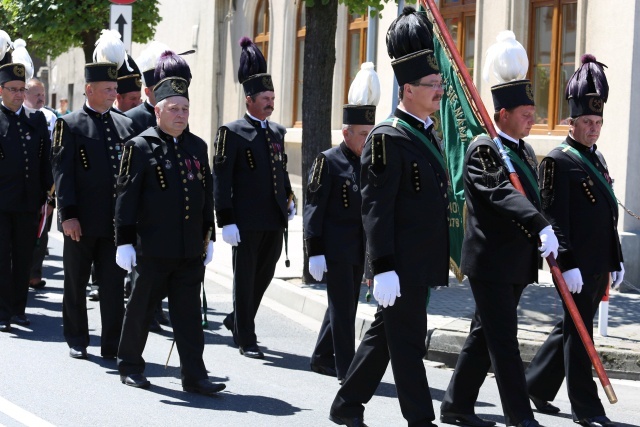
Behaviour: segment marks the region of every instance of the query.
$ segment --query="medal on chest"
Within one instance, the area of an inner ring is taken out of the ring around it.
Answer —
[[[185,159],[185,164],[187,168],[188,172],[187,175],[187,179],[192,180],[194,180],[197,174],[197,176],[198,180],[202,180],[202,175],[200,171],[200,163],[194,156],[193,161],[190,159]],[[196,175],[194,175],[192,168],[195,167],[195,171]]]

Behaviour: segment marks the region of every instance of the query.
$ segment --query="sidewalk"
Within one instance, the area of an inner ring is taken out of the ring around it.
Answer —
[[[609,310],[608,337],[598,335],[597,316],[594,331],[595,344],[609,378],[640,380],[640,294],[611,292]],[[467,281],[461,284],[451,275],[448,287],[432,291],[428,309],[428,359],[453,367],[469,330],[470,320],[475,308],[473,297]],[[284,251],[277,265],[274,279],[264,297],[272,300],[289,309],[321,322],[327,306],[325,284],[302,284],[303,255],[302,218],[299,214],[289,224],[289,258],[292,266],[286,268]],[[540,271],[540,284],[527,286],[522,296],[519,308],[519,336],[521,354],[525,363],[529,362],[554,325],[563,315],[562,305],[548,272]],[[225,286],[231,287],[232,270],[231,259],[231,247],[222,240],[218,229],[213,261],[208,268],[208,277]],[[362,287],[356,322],[356,336],[361,339],[373,319],[376,308],[375,299],[365,302],[366,286]],[[299,188],[295,194],[301,194]]]

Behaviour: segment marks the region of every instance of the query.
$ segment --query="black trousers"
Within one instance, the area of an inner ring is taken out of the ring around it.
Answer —
[[[372,324],[357,350],[343,385],[338,392],[331,407],[331,414],[348,417],[363,416],[364,404],[372,398],[385,372],[390,360],[402,413],[409,426],[420,426],[435,419],[431,397],[423,361],[426,351],[425,341],[427,332],[427,321],[426,308],[428,291],[427,287],[407,287],[401,289],[402,296],[396,299],[394,305],[386,308],[379,306]]]
[[[257,343],[257,338],[255,332],[255,318],[263,296],[274,275],[276,264],[281,255],[284,229],[279,230],[259,231],[241,231],[241,241],[232,250],[232,261],[234,273],[233,288],[233,297],[234,311],[226,317],[234,319],[234,339],[238,346],[249,346]]]
[[[127,375],[145,372],[145,362],[142,356],[149,332],[149,324],[158,302],[167,294],[175,341],[180,359],[182,380],[187,383],[209,378],[203,361],[204,339],[201,316],[200,293],[205,270],[201,257],[177,259],[138,256],[135,269],[137,274],[127,305],[118,352],[118,367],[120,374]]]
[[[99,284],[100,300],[100,310],[102,327],[101,342],[101,354],[107,356],[116,355],[123,320],[124,310],[123,297],[124,299],[123,280],[126,272],[117,265],[115,261],[116,248],[113,238],[82,236],[79,242],[75,241],[65,235],[63,251],[64,279],[63,306],[63,326],[65,339],[70,347],[74,346],[89,347],[89,333],[86,298],[86,286],[89,280],[92,263],[95,268],[96,279]]]
[[[38,243],[35,247],[33,253],[33,257],[30,272],[30,279],[42,279],[42,267],[44,259],[46,255],[48,244],[48,234],[51,226],[52,220],[53,215],[49,215],[46,220],[46,224]],[[38,227],[41,215],[38,214],[37,223]]]
[[[355,319],[364,270],[364,266],[337,262],[327,260],[327,274],[326,272],[328,305],[320,330],[315,348],[311,357],[311,363],[336,368],[338,378],[345,378],[355,353]]]
[[[24,314],[27,304],[29,275],[34,247],[36,242],[37,224],[37,214],[25,212],[0,212],[0,321],[9,321],[12,315]]]
[[[490,367],[493,367],[507,426],[514,425],[525,419],[534,419],[527,394],[523,363],[521,359],[517,337],[518,326],[517,315],[517,307],[525,285],[490,282],[468,278],[476,304],[476,310],[470,326],[470,332],[458,358],[457,363],[441,405],[441,411],[468,414],[474,413],[474,408],[480,388],[484,381]]]
[[[592,365],[587,352],[583,345],[574,323],[563,301],[564,319],[558,322],[531,362],[525,373],[529,394],[535,397],[548,401],[553,401],[566,375],[567,383],[567,389],[572,408],[573,415],[575,420],[593,417],[606,414],[598,396],[597,387],[592,374]],[[593,318],[604,295],[609,282],[609,273],[592,276],[583,276],[584,285],[581,292],[572,296],[580,315],[591,338],[593,338]]]

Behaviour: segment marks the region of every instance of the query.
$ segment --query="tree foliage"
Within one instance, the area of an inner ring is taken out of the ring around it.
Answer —
[[[56,57],[72,48],[79,47],[83,49],[86,62],[90,62],[95,42],[101,30],[109,27],[110,3],[106,0],[0,0],[3,17],[2,29],[6,31],[12,39],[23,38],[27,43],[27,48],[31,55],[44,58],[48,55]],[[159,0],[139,0],[133,3],[132,16],[133,21],[132,38],[134,42],[144,43],[152,39],[155,33],[156,24],[161,21],[158,6]]]

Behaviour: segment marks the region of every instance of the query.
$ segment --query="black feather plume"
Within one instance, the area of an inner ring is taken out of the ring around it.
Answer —
[[[412,7],[405,7],[401,15],[392,22],[387,32],[386,39],[388,54],[390,58],[395,59],[425,49],[434,50],[432,24],[427,18],[425,13],[418,12]]]
[[[590,54],[584,54],[581,59],[582,65],[574,73],[567,83],[565,94],[565,99],[574,98],[581,98],[588,94],[597,94],[605,103],[608,98],[609,87],[607,79],[604,73],[605,64],[598,62],[594,56]]]
[[[192,75],[188,63],[179,55],[172,51],[168,50],[161,54],[157,62],[156,68],[154,72],[154,79],[158,82],[163,79],[169,77],[180,77],[190,82],[192,78]]]
[[[242,37],[239,42],[240,46],[243,48],[240,56],[240,65],[238,69],[238,79],[241,84],[243,82],[253,75],[267,72],[267,63],[260,49],[254,44],[250,38],[246,37]]]

